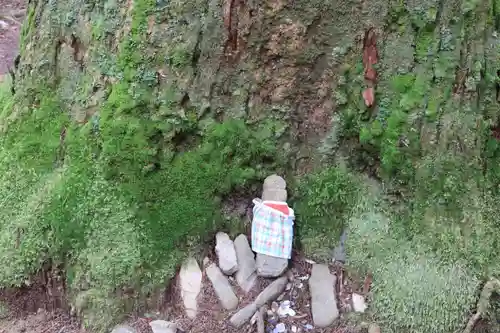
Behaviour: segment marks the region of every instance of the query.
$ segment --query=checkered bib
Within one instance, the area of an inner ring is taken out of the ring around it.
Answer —
[[[254,252],[276,257],[287,259],[291,258],[292,245],[293,241],[293,235],[294,213],[292,209],[288,207],[289,213],[288,215],[276,209],[265,205],[266,201],[262,201],[254,199],[253,217],[252,224],[252,249]],[[287,205],[283,201],[277,204],[282,204]],[[276,202],[271,202],[275,204]]]

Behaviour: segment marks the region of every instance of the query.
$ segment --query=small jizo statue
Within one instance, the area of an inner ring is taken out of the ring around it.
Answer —
[[[253,210],[252,231],[252,250],[257,253],[257,274],[266,277],[276,277],[282,275],[288,266],[288,261],[291,257],[293,238],[293,226],[295,217],[293,209],[289,207],[286,201],[287,199],[286,182],[282,177],[275,175],[271,175],[265,179],[263,187],[262,200],[258,199],[253,200],[254,206]]]

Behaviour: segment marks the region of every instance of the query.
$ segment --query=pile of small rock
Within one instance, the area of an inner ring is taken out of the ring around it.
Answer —
[[[332,324],[339,316],[335,289],[336,281],[335,275],[331,274],[328,265],[313,264],[311,275],[297,278],[290,271],[277,278],[261,291],[253,301],[239,309],[230,317],[229,321],[233,327],[239,328],[248,322],[257,323],[258,332],[262,333],[270,330],[275,333],[286,332],[285,323],[279,322],[279,318],[294,317],[298,314],[293,308],[293,299],[284,300],[284,291],[304,288],[307,280],[311,296],[310,306],[312,314],[313,324],[305,323],[303,329],[312,329],[313,325],[317,327],[326,327]],[[216,251],[218,264],[205,258],[203,264],[206,276],[211,283],[222,307],[227,310],[232,311],[238,308],[239,300],[230,281],[232,274],[240,289],[247,294],[255,285],[258,277],[263,277],[258,273],[255,256],[250,247],[247,237],[241,234],[232,242],[227,234],[221,232],[216,235]],[[201,271],[196,262],[190,259],[181,268],[180,278],[183,300],[187,315],[191,317],[196,313],[196,294],[201,288]],[[301,330],[303,328],[290,326],[292,332]]]
[[[188,318],[195,319],[198,314],[198,296],[203,287],[203,274],[210,282],[221,306],[230,312],[229,323],[235,329],[241,329],[245,324],[256,325],[257,333],[296,333],[312,331],[316,328],[323,328],[333,325],[340,316],[338,304],[344,301],[337,298],[336,288],[337,276],[331,273],[329,265],[311,263],[310,274],[301,275],[295,268],[291,268],[271,282],[249,303],[238,309],[241,293],[247,294],[259,286],[258,279],[270,280],[259,275],[254,254],[245,235],[241,234],[232,241],[227,234],[220,232],[216,234],[216,245],[217,263],[207,258],[203,260],[203,270],[194,258],[186,259],[179,272],[179,287],[185,313]],[[154,333],[176,333],[180,331],[176,323],[162,320],[156,320],[148,323]],[[350,308],[357,312],[364,312],[366,308],[364,296],[354,293],[349,298]],[[119,326],[111,333],[137,333],[133,329],[127,326]],[[296,304],[298,298],[307,294],[306,304]],[[369,333],[376,333],[378,327],[371,325]]]
[[[228,312],[229,325],[240,331],[245,324],[256,325],[258,333],[281,333],[290,332],[294,333],[311,331],[315,328],[323,328],[331,326],[340,316],[340,310],[362,312],[367,308],[363,295],[351,293],[347,297],[343,294],[337,295],[337,275],[332,273],[329,266],[308,261],[307,275],[292,267],[288,269],[289,263],[287,259],[273,257],[253,252],[246,235],[240,234],[233,241],[225,232],[218,232],[215,237],[216,242],[215,247],[216,260],[204,259],[202,269],[194,258],[190,258],[183,263],[179,273],[179,286],[185,314],[189,319],[195,319],[198,313],[198,296],[202,288],[204,274],[210,282],[220,305]],[[282,177],[274,175],[265,179],[262,200],[285,202],[287,198],[286,184]],[[178,328],[175,323],[160,320],[150,321],[150,326],[154,333],[176,333]],[[111,333],[132,333],[122,329]],[[380,332],[370,327],[370,333]],[[256,283],[263,280],[267,283]],[[349,304],[345,306],[346,299]],[[245,303],[240,301],[246,299]]]

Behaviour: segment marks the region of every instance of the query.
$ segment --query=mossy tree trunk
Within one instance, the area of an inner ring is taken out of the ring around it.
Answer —
[[[425,182],[435,187],[417,186],[419,178],[431,179],[437,173],[453,169],[458,194],[470,188],[470,180],[485,180],[489,189],[497,191],[500,149],[495,136],[499,123],[500,3],[496,0],[378,0],[374,1],[280,0],[66,0],[31,0],[23,30],[21,60],[16,77],[16,104],[0,125],[9,134],[4,139],[16,153],[4,161],[22,161],[22,181],[35,188],[29,194],[19,192],[19,202],[28,199],[42,206],[41,191],[60,191],[66,196],[55,196],[43,216],[45,221],[71,219],[71,229],[61,224],[56,228],[33,222],[35,232],[61,241],[45,253],[38,248],[47,242],[39,240],[28,262],[16,277],[36,268],[40,255],[55,256],[85,244],[89,251],[70,257],[83,267],[100,263],[93,276],[99,283],[109,280],[109,288],[165,278],[165,270],[134,279],[136,271],[148,271],[148,264],[160,255],[169,256],[171,274],[178,240],[188,243],[185,235],[203,229],[213,218],[212,206],[206,205],[218,185],[226,191],[233,186],[261,176],[275,151],[285,156],[284,168],[292,174],[301,174],[318,168],[324,163],[346,161],[350,166],[393,181],[401,192],[410,188],[433,203],[434,187],[446,188],[447,183]],[[363,39],[370,28],[375,32],[378,56],[374,106],[367,107],[362,94],[368,84],[363,65]],[[242,119],[244,126],[211,132],[212,124]],[[103,203],[123,209],[112,217],[124,230],[109,228],[110,212]],[[197,164],[215,151],[220,153],[201,175]],[[96,235],[104,230],[109,233],[106,248]],[[167,167],[169,171],[149,179],[150,172]],[[114,260],[95,249],[112,249]],[[198,149],[210,132],[210,140],[200,153]],[[64,186],[58,187],[58,174],[63,172]],[[84,197],[90,208],[78,210]],[[126,243],[116,237],[115,232],[128,237]],[[174,238],[166,246],[162,237]],[[74,221],[77,212],[86,216]],[[127,213],[138,205],[137,213]],[[88,240],[79,239],[84,232]]]
[[[68,2],[52,1],[32,1],[23,36],[23,52],[18,85],[24,93],[53,91],[75,121],[82,123],[93,117],[103,119],[136,116],[159,133],[164,144],[182,151],[196,143],[195,137],[211,122],[237,118],[268,128],[300,163],[296,170],[307,170],[319,162],[318,157],[359,146],[351,140],[360,137],[370,158],[380,159],[388,171],[427,153],[450,148],[478,156],[484,145],[484,138],[477,138],[486,123],[496,124],[498,118],[496,92],[498,61],[498,42],[496,31],[499,20],[496,1],[467,0],[377,1],[248,1],[238,0],[216,1],[93,1],[73,0]],[[373,27],[376,32],[379,57],[375,107],[367,108],[363,102],[362,41],[366,30]],[[111,96],[118,98],[109,114],[101,107]],[[455,119],[467,120],[459,125]]]

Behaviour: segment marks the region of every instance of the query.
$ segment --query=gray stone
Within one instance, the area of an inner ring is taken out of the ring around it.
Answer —
[[[338,245],[334,250],[333,255],[333,260],[338,262],[345,263],[346,261],[346,255],[345,242],[347,238],[347,235],[346,230],[343,230],[342,235],[341,233],[340,241]]]
[[[236,281],[243,291],[248,293],[254,286],[257,278],[255,271],[256,270],[254,253],[250,247],[247,237],[241,233],[234,241],[234,247],[235,247],[238,265],[238,270],[235,275]]]
[[[262,194],[262,200],[267,201],[275,201],[286,202],[287,198],[287,192],[288,191],[279,189],[280,190],[274,189],[265,189]]]
[[[315,264],[312,267],[311,275],[309,279],[309,286],[311,297],[311,309],[314,325],[320,327],[326,327],[330,325],[339,317],[339,313],[337,305],[337,301],[335,292],[336,276],[331,274],[327,265]]]
[[[154,333],[176,333],[177,331],[177,324],[168,321],[162,320],[155,320],[149,323],[149,324],[153,332]]]
[[[269,176],[264,180],[263,187],[264,190],[269,189],[279,189],[283,190],[286,189],[286,181],[281,177],[275,174]]]
[[[215,249],[218,259],[218,264],[221,270],[227,275],[231,275],[235,273],[238,269],[238,264],[235,250],[233,241],[229,237],[226,233],[218,232],[216,235],[216,244]]]
[[[214,263],[211,263],[206,269],[206,273],[214,288],[215,292],[218,297],[221,304],[225,309],[230,310],[234,310],[238,305],[238,299],[235,294],[230,284],[228,279]]]
[[[277,175],[271,175],[264,180],[262,196],[262,200],[273,201],[287,201],[286,181],[281,177]]]
[[[368,333],[381,333],[381,329],[380,328],[377,324],[373,323],[372,322],[369,326],[368,331]]]
[[[257,310],[257,307],[255,303],[251,303],[237,312],[230,318],[230,322],[234,327],[238,328],[240,327],[248,321],[249,321],[252,316],[254,315]]]
[[[127,325],[118,325],[110,332],[113,333],[137,333],[137,331],[133,328]]]
[[[258,310],[257,315],[257,333],[265,333],[265,324],[264,317],[266,313],[266,308],[264,307],[262,307]]]
[[[288,278],[285,276],[283,276],[274,281],[261,292],[256,298],[254,302],[257,306],[257,307],[261,307],[268,302],[273,301],[284,291],[286,286],[288,282]]]
[[[363,313],[366,310],[367,306],[365,300],[365,299],[362,295],[355,293],[353,293],[352,296],[352,303],[354,311],[357,312]]]
[[[258,253],[256,258],[257,274],[258,276],[267,277],[277,277],[282,275],[286,270],[288,266],[288,261],[287,259],[270,256],[263,254]]]
[[[202,273],[200,268],[197,262],[194,258],[188,258],[181,267],[179,274],[179,278],[181,293],[181,297],[183,301],[186,313],[189,318],[194,319],[197,313],[197,297],[201,290],[202,282]]]

